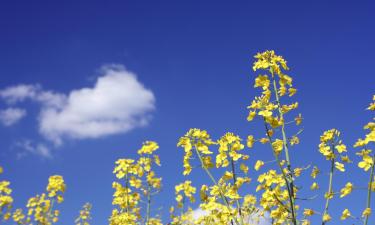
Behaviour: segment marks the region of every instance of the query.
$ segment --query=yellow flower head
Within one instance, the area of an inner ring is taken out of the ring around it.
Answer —
[[[54,175],[49,178],[49,182],[47,188],[48,196],[51,197],[55,197],[58,193],[59,192],[64,193],[66,188],[66,186],[64,182],[63,177],[59,175]]]
[[[351,217],[351,214],[349,210],[347,209],[345,209],[342,213],[342,214],[340,219],[343,220],[347,219],[347,218]]]
[[[340,198],[344,197],[348,195],[352,192],[353,188],[353,184],[350,182],[348,182],[345,186],[345,187],[340,190]]]
[[[151,154],[159,148],[159,147],[157,143],[153,141],[147,141],[145,142],[144,142],[141,149],[139,151],[138,149],[138,154],[149,154],[149,155]]]
[[[257,160],[254,166],[254,168],[257,172],[264,164],[265,163],[261,160]]]
[[[316,213],[311,209],[304,209],[303,215],[307,217],[314,215]]]
[[[256,61],[254,62],[253,66],[253,70],[255,71],[259,69],[272,69],[275,73],[279,74],[281,73],[280,66],[285,70],[288,70],[287,63],[283,58],[284,57],[276,55],[274,51],[270,50],[271,51],[266,51],[261,53],[257,53],[255,56]]]
[[[371,210],[372,212],[371,208],[366,208],[362,213],[362,217],[367,217],[371,215]]]

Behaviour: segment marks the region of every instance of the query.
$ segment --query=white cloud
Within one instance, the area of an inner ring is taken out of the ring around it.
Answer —
[[[25,139],[24,140],[18,141],[15,143],[15,147],[17,147],[23,149],[24,151],[18,153],[17,157],[20,158],[21,158],[27,155],[28,154],[33,154],[38,155],[44,158],[52,158],[51,150],[44,144],[40,143],[36,143],[31,140]]]
[[[248,217],[249,218],[244,218],[244,222],[247,224],[260,225],[271,225],[272,223],[270,218],[268,214],[265,214],[265,216],[260,216],[260,214],[256,212],[255,213]],[[192,211],[192,216],[194,220],[196,220],[203,216],[209,215],[208,214],[208,212],[199,208],[196,209]]]
[[[143,126],[147,124],[149,120],[149,112],[154,109],[155,98],[152,92],[144,87],[137,79],[135,75],[121,66],[107,66],[102,69],[103,76],[98,78],[94,87],[74,90],[67,96],[67,100],[57,107],[48,106],[43,108],[39,116],[39,128],[42,135],[56,143],[60,143],[63,137],[76,139],[95,138],[113,134],[126,132],[136,127]]]
[[[26,112],[24,109],[16,108],[8,108],[4,110],[0,110],[0,122],[5,126],[9,126],[13,125],[23,118],[26,114]]]
[[[39,131],[42,136],[56,145],[61,144],[64,139],[78,139],[97,138],[109,135],[124,133],[138,127],[147,125],[151,117],[150,112],[155,109],[155,97],[151,90],[145,88],[143,84],[139,82],[135,74],[127,70],[121,65],[108,65],[101,68],[101,73],[93,87],[87,87],[70,91],[70,93],[66,94],[45,90],[39,85],[29,85],[23,84],[6,88],[0,91],[0,96],[8,104],[15,104],[26,100],[30,100],[41,105],[41,109],[38,117]]]
[[[22,101],[28,98],[34,98],[40,90],[40,86],[38,85],[32,85],[20,84],[20,85],[8,87],[0,91],[0,96],[4,99],[5,99],[7,103],[12,104]]]

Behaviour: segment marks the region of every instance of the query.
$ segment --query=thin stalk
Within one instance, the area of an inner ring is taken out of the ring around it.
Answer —
[[[373,163],[371,169],[369,183],[367,193],[367,199],[366,208],[370,208],[371,198],[372,189],[371,191],[372,184],[374,177],[375,158],[375,153],[373,156]],[[364,225],[367,225],[368,223],[369,215],[366,215],[364,221]]]
[[[325,207],[323,212],[322,219],[326,213],[328,213],[329,204],[329,200],[330,201],[333,187],[333,176],[335,165],[335,158],[331,159],[331,167],[330,169],[329,180],[328,195],[326,199]],[[334,146],[332,146],[332,149],[334,155]],[[325,225],[325,222],[322,220],[322,225]]]
[[[202,157],[200,153],[195,146],[195,150],[197,154],[203,169],[204,169],[207,174],[211,180],[214,184],[215,185],[219,187],[220,195],[221,198],[226,205],[229,211],[230,211],[231,207],[230,207],[229,203],[220,187],[211,173],[205,165],[203,161]],[[237,220],[237,219],[234,215],[234,220],[237,225],[241,225]],[[232,225],[233,225],[233,221],[231,221]]]
[[[126,199],[127,203],[126,208],[126,213],[129,213],[130,209],[129,194],[129,182],[128,173],[126,173],[125,180],[126,178],[125,182],[126,190]]]
[[[269,130],[266,122],[264,117],[264,123],[266,131],[267,136],[272,150],[274,156],[276,160],[280,170],[283,176],[283,178],[286,184],[290,205],[291,210],[290,211],[292,214],[292,221],[294,225],[298,224],[297,223],[296,219],[294,216],[294,202],[293,200],[294,196],[292,191],[291,190],[290,182],[289,181],[287,177],[287,175],[283,169],[278,155],[277,155],[273,149],[272,142],[272,138],[269,134]]]
[[[50,207],[48,211],[48,216],[47,214],[48,218],[48,222],[51,222],[50,219],[52,220],[52,211],[54,204],[55,200],[53,199],[52,198]]]
[[[293,224],[297,224],[296,219],[295,211],[294,194],[294,187],[293,174],[291,166],[290,155],[289,157],[288,141],[287,136],[285,130],[285,123],[283,122],[281,126],[282,135],[283,143],[288,172],[288,174],[290,177],[290,182],[289,180],[291,193],[292,198],[290,198],[291,203],[292,215]],[[272,71],[271,70],[273,87],[278,107],[279,117],[280,115],[280,120],[284,122],[284,114],[283,113],[281,107],[280,99],[277,88],[276,80],[274,79],[274,75]]]
[[[180,214],[180,218],[182,218],[184,213],[185,201],[185,196],[183,196],[181,210]]]
[[[151,186],[149,182],[147,182],[147,202],[146,217],[146,225],[148,225],[150,219],[150,215],[151,199]],[[148,174],[150,173],[149,171]]]
[[[236,185],[236,180],[237,182],[236,176],[235,165],[233,160],[231,157],[231,166],[233,177],[233,185]],[[240,220],[241,224],[245,224],[244,223],[242,215],[241,207],[240,203],[238,199],[236,199],[236,203],[237,205],[238,211],[240,218]]]

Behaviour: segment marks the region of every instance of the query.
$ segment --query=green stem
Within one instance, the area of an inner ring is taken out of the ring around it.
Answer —
[[[371,169],[369,183],[367,193],[367,199],[366,208],[370,208],[371,204],[370,206],[371,201],[371,197],[372,189],[371,191],[372,184],[374,177],[375,158],[375,153],[373,156],[373,163]],[[364,225],[366,225],[368,224],[369,215],[367,215],[365,216]]]
[[[181,220],[184,214],[185,200],[185,196],[183,196],[181,210],[180,215]]]
[[[233,185],[236,185],[236,181],[237,181],[236,177],[235,166],[234,161],[231,157],[231,165],[233,177]],[[238,199],[236,199],[236,203],[237,205],[238,211],[240,218],[240,220],[241,224],[245,224],[244,223],[242,215],[242,212],[240,203]]]
[[[329,202],[330,201],[333,187],[333,176],[335,165],[335,158],[331,159],[331,167],[330,169],[329,180],[328,195],[326,199],[325,207],[323,212],[322,219],[327,212],[328,214]],[[322,220],[322,225],[325,225],[325,221]],[[334,155],[334,146],[332,146],[332,149]]]
[[[215,179],[211,173],[205,165],[203,161],[202,157],[200,153],[195,146],[195,150],[197,154],[203,169],[204,169],[207,174],[211,180],[214,184],[216,186],[219,188],[220,196],[223,201],[230,212],[231,208],[228,201],[225,196],[221,188],[218,184]],[[236,224],[239,225],[241,225],[240,224],[235,216],[233,216],[233,218]],[[231,220],[232,224],[234,223]]]
[[[273,149],[272,142],[272,138],[269,133],[269,128],[268,130],[267,124],[264,117],[264,123],[266,131],[267,136],[272,150],[274,156],[276,160],[283,177],[284,180],[286,184],[290,205],[291,210],[290,211],[292,214],[292,221],[294,225],[298,224],[297,223],[296,219],[294,216],[294,202],[293,200],[294,196],[292,191],[291,190],[290,182],[289,181],[281,164],[281,162],[278,155],[277,155]]]
[[[281,106],[280,99],[278,92],[276,81],[274,78],[274,74],[271,70],[272,77],[273,87],[278,107],[279,117],[280,115],[280,120],[283,121],[281,128],[282,134],[283,144],[285,155],[287,166],[288,172],[288,176],[290,176],[289,182],[290,184],[290,189],[291,193],[290,193],[292,197],[290,199],[292,215],[293,224],[297,225],[296,219],[294,201],[295,201],[294,196],[294,186],[293,175],[289,153],[287,136],[285,131],[284,116]]]
[[[126,213],[129,213],[130,209],[129,194],[129,183],[128,174],[126,173],[125,179],[126,179],[125,183],[126,182],[125,186],[126,184],[126,199],[127,203],[126,208]]]
[[[48,222],[51,222],[52,220],[52,209],[54,205],[55,200],[53,199],[52,198],[50,207],[48,211],[48,216],[47,214],[48,218]]]
[[[150,219],[150,215],[151,199],[151,187],[149,182],[147,182],[147,204],[146,219],[146,225],[148,225]],[[149,171],[148,174],[150,173]]]

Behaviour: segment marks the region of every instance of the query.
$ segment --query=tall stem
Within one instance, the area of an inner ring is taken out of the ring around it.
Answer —
[[[234,161],[231,157],[231,166],[233,177],[233,185],[236,185],[237,178],[236,180],[236,174]],[[240,218],[240,220],[241,224],[245,224],[244,223],[242,215],[242,212],[240,203],[238,199],[236,199],[236,203],[237,205],[238,211]]]
[[[272,76],[272,82],[277,104],[278,106],[278,110],[281,122],[282,120],[283,122],[281,128],[283,143],[288,172],[288,176],[290,176],[289,182],[290,184],[291,197],[290,199],[292,215],[293,224],[298,224],[296,223],[295,206],[294,185],[292,168],[291,167],[291,163],[289,153],[287,136],[285,131],[284,116],[281,106],[280,99],[278,92],[276,81],[274,78],[274,76],[273,72],[271,72]]]
[[[126,209],[126,213],[129,213],[130,209],[129,193],[129,182],[128,173],[126,172],[125,180],[126,184],[125,182],[126,188],[126,204],[127,202]]]
[[[203,169],[204,169],[207,174],[211,180],[214,184],[216,186],[219,188],[220,196],[223,201],[228,209],[230,212],[231,210],[231,208],[228,201],[225,196],[221,188],[218,184],[215,179],[211,173],[205,165],[203,161],[202,157],[200,153],[195,146],[195,150],[197,154]],[[236,224],[239,225],[241,225],[240,224],[237,219],[236,216],[233,216],[233,218]],[[233,221],[230,222],[233,224]]]
[[[286,174],[281,164],[279,157],[275,152],[273,149],[272,142],[272,138],[269,133],[269,129],[265,120],[265,117],[264,119],[264,123],[266,131],[267,136],[272,150],[274,156],[276,160],[283,177],[284,180],[286,184],[290,205],[291,210],[290,211],[292,215],[292,221],[294,225],[298,224],[297,223],[295,216],[294,209],[294,195],[292,191],[291,190],[291,186]]]
[[[373,163],[371,169],[370,175],[368,188],[367,193],[367,199],[366,208],[370,208],[371,204],[370,204],[371,202],[372,184],[374,177],[375,158],[375,153],[373,156]],[[366,215],[364,221],[364,225],[367,225],[368,223],[369,215]]]
[[[329,200],[330,202],[333,186],[333,176],[335,165],[335,158],[332,159],[331,160],[331,166],[330,170],[329,179],[328,196],[327,194],[326,199],[325,207],[323,213],[323,218],[326,213],[328,213],[329,203]],[[322,221],[322,225],[325,225],[325,221],[323,219]],[[334,155],[334,146],[332,146],[332,149]]]
[[[52,222],[52,210],[54,205],[55,199],[52,199],[51,202],[50,208],[49,208],[47,216],[48,218],[48,222]]]
[[[148,225],[150,219],[150,215],[151,199],[151,186],[149,182],[147,180],[147,202],[146,217],[146,225]],[[147,173],[150,174],[150,172]]]

